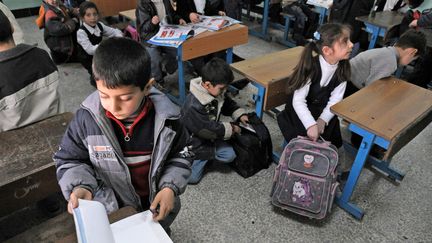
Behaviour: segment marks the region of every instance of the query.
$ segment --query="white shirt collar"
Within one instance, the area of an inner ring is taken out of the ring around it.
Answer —
[[[322,55],[319,55],[319,59],[321,67],[321,69],[330,70],[336,70],[338,66],[339,62],[338,62],[335,64],[330,64],[326,61]]]

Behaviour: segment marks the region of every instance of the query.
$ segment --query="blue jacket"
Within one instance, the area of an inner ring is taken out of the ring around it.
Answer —
[[[141,210],[141,202],[131,182],[131,177],[119,144],[115,135],[110,121],[105,115],[105,111],[101,105],[98,92],[94,92],[84,101],[71,122],[63,138],[59,149],[54,156],[57,168],[57,178],[62,191],[67,201],[74,188],[83,187],[91,191],[94,199],[103,203],[108,213],[114,211],[123,206],[132,206]],[[178,121],[180,114],[179,108],[172,103],[164,94],[153,88],[149,97],[155,106],[155,124],[154,145],[149,174],[150,193],[149,198],[151,203],[158,191],[165,187],[172,188],[176,196],[184,192],[190,173],[190,166],[192,159],[186,157],[184,152],[185,146],[189,137],[186,131]]]

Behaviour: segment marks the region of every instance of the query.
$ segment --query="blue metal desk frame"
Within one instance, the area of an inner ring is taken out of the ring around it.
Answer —
[[[371,34],[371,39],[369,44],[368,49],[372,49],[375,47],[378,36],[384,37],[386,33],[386,29],[382,27],[377,26],[370,23],[364,23],[366,27],[366,29],[365,31]]]
[[[185,102],[186,96],[186,89],[185,84],[186,82],[184,78],[184,64],[182,58],[183,54],[182,56],[183,50],[182,45],[180,45],[177,49],[177,54],[178,72],[178,76],[179,76],[178,80],[179,96],[175,96],[169,93],[167,93],[168,97],[175,103],[179,105],[181,105]],[[226,61],[229,65],[230,64],[232,63],[233,55],[233,49],[232,47],[227,49],[226,57]]]
[[[268,27],[269,23],[268,19],[269,11],[269,4],[270,4],[269,0],[264,0],[264,8],[262,20],[261,31],[259,32],[252,29],[249,29],[249,34],[263,39],[269,42],[270,38],[268,35]]]
[[[345,185],[341,196],[335,198],[335,202],[342,208],[354,216],[356,218],[361,220],[364,215],[364,211],[353,203],[349,202],[356,185],[361,172],[366,162],[368,162],[381,171],[387,174],[391,179],[401,181],[405,175],[397,171],[389,166],[390,160],[386,161],[382,161],[370,156],[369,155],[371,148],[375,144],[385,149],[389,149],[390,142],[385,139],[374,134],[352,123],[349,126],[349,130],[363,137],[361,144],[351,169],[346,185]],[[349,151],[355,152],[355,149],[351,146],[346,144],[345,148]]]

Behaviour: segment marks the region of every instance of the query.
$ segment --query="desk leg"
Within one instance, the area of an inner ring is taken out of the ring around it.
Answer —
[[[323,7],[318,7],[319,9],[319,25],[322,25],[324,22],[326,15],[327,9]]]
[[[376,26],[371,27],[372,29],[372,34],[371,39],[369,44],[368,49],[372,49],[374,48],[380,32],[380,28]]]
[[[255,110],[256,113],[259,118],[262,118],[263,113],[264,97],[266,91],[265,87],[262,86],[254,82],[252,82],[253,85],[258,88],[258,92],[257,95],[253,95],[253,99],[255,102],[256,109]]]
[[[349,202],[356,185],[361,172],[363,168],[375,139],[376,136],[373,134],[361,129],[362,131],[360,135],[364,136],[360,147],[351,169],[347,182],[340,197],[336,197],[335,202],[342,208],[351,214],[358,219],[362,219],[364,212],[362,209],[353,204]],[[357,127],[350,123],[350,130],[352,130],[353,126]]]
[[[233,48],[229,48],[227,49],[226,58],[226,62],[229,64],[231,64],[233,59]]]
[[[178,97],[177,97],[173,95],[168,92],[166,93],[169,98],[175,103],[180,106],[184,103],[186,97],[185,84],[184,75],[184,71],[182,57],[182,46],[180,46],[177,48],[177,52],[178,72],[178,90],[179,94]]]
[[[270,40],[270,37],[268,35],[268,24],[269,6],[269,0],[264,0],[264,10],[262,18],[262,25],[261,32],[258,32],[254,30],[250,29],[249,32],[250,34],[258,37],[268,41]]]

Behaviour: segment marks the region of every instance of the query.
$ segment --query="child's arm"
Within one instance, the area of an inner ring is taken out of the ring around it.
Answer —
[[[182,119],[183,123],[188,130],[199,138],[207,140],[222,139],[230,139],[233,133],[233,128],[229,122],[220,122],[209,119],[209,116],[205,109],[202,105],[193,105],[187,109],[183,109],[184,113]]]
[[[83,125],[80,121],[83,112],[82,110],[78,110],[72,121],[71,121],[61,142],[59,150],[54,154],[53,158],[56,164],[56,172],[59,185],[65,198],[69,201],[73,191],[79,188],[83,188],[87,190],[91,193],[95,192],[98,184],[95,178],[95,173],[91,164],[88,151],[86,145],[82,143],[84,140],[82,130]],[[83,196],[87,198],[87,194]],[[78,206],[76,203],[74,206]]]
[[[319,118],[323,120],[326,124],[334,117],[334,114],[330,111],[330,107],[342,100],[346,87],[347,82],[343,82],[339,84],[332,92],[328,102],[326,106],[322,112]]]
[[[109,26],[105,25],[101,22],[99,22],[102,26],[103,31],[102,34],[104,36],[109,38],[114,37],[123,37],[123,34],[119,29],[113,28]]]
[[[172,129],[176,131],[176,135],[172,143],[173,145],[162,169],[162,174],[158,182],[158,191],[150,207],[152,209],[156,209],[159,204],[159,214],[155,216],[155,220],[162,220],[172,210],[174,203],[174,197],[178,196],[184,192],[188,182],[191,172],[190,167],[193,161],[192,154],[184,152],[188,151],[189,135],[184,126],[178,121],[172,121],[169,125]]]
[[[412,27],[417,27],[428,28],[432,27],[432,12],[430,12],[430,13],[422,15],[417,21],[415,20],[412,22],[416,21],[416,25]],[[411,27],[411,24],[410,25]]]
[[[45,16],[45,28],[47,28],[48,29],[50,34],[54,36],[62,36],[69,35],[75,31],[78,21],[76,18],[72,18],[65,21],[65,20],[59,17],[52,11],[48,11]]]
[[[316,121],[309,110],[307,104],[306,98],[308,94],[310,87],[311,82],[308,82],[308,83],[299,89],[297,89],[294,93],[292,103],[294,109],[296,113],[306,130],[312,126],[316,125]]]
[[[221,113],[225,116],[231,116],[233,120],[237,121],[241,117],[244,115],[248,114],[247,113],[245,109],[239,107],[235,101],[228,96],[226,94],[223,106],[221,108]]]
[[[81,45],[85,52],[90,55],[94,55],[96,48],[97,50],[98,45],[93,45],[90,41],[85,31],[81,29],[80,28],[77,32],[77,41],[79,45]]]
[[[155,24],[152,22],[152,18],[155,16],[150,16],[150,14],[139,4],[137,9],[136,10],[136,17],[138,21],[137,20],[138,27],[137,25],[137,30],[139,30],[140,37],[144,40],[146,38],[142,37],[144,36],[148,33],[150,33],[157,29],[159,24]]]

